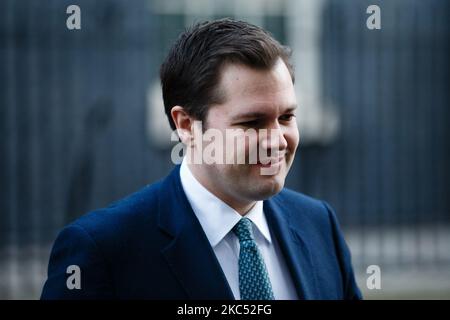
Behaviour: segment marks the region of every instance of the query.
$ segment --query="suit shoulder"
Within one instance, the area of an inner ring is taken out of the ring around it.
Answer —
[[[332,213],[332,209],[326,202],[292,190],[284,188],[280,193],[273,197],[273,199],[280,207],[284,209],[290,217],[303,223],[307,222],[324,226],[329,225],[330,220],[330,216]]]
[[[300,207],[306,209],[317,210],[322,211],[327,209],[324,201],[314,198],[299,192],[297,192],[287,188],[285,188],[274,197],[275,200],[282,203],[286,205],[291,205],[295,207]]]
[[[145,225],[147,226],[157,219],[155,217],[158,210],[158,196],[161,186],[161,182],[157,182],[143,188],[132,194],[111,204],[107,207],[95,210],[85,214],[67,226],[76,226],[81,228],[96,240],[100,240],[115,237],[119,237],[131,232],[139,230]]]

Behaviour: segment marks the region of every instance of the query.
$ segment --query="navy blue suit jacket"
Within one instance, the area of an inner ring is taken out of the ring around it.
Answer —
[[[148,186],[106,208],[89,213],[64,228],[59,234],[52,249],[48,270],[48,277],[42,292],[41,299],[234,299],[233,295],[213,250],[186,197],[182,187],[177,166],[164,180]],[[279,243],[298,295],[302,299],[360,299],[361,294],[355,282],[349,252],[332,209],[325,203],[284,188],[280,193],[264,202],[264,209],[269,226]],[[66,272],[69,265],[79,265],[81,273],[81,289],[68,289],[66,282],[70,274]]]

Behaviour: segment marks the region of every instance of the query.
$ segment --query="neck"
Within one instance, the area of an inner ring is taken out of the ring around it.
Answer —
[[[202,165],[198,165],[187,163],[188,167],[192,174],[199,183],[210,192],[215,196],[232,208],[242,216],[251,210],[256,203],[256,201],[247,201],[236,198],[230,195],[220,191],[213,187],[213,186],[204,174],[200,167]]]

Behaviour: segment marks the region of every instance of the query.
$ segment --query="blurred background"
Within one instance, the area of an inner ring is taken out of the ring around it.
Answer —
[[[185,27],[202,20],[226,17],[242,19],[266,28],[282,43],[291,46],[296,67],[296,88],[300,104],[298,117],[301,141],[295,162],[287,181],[288,187],[327,201],[335,208],[352,253],[358,283],[367,299],[450,299],[450,99],[449,26],[450,0],[386,0],[331,0],[291,1],[255,0],[237,1],[107,0],[99,1],[77,0],[0,0],[0,299],[38,299],[44,281],[51,246],[59,230],[66,224],[92,209],[102,207],[166,175],[172,169],[169,125],[164,114],[159,84],[158,69],[170,45]],[[81,8],[81,30],[68,30],[66,9],[73,3]],[[368,5],[377,4],[381,10],[381,29],[369,30],[366,25]],[[381,271],[381,289],[370,290],[366,284],[369,265],[378,265]]]

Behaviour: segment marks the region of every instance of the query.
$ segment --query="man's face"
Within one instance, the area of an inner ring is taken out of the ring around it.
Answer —
[[[222,199],[229,203],[246,203],[265,199],[279,192],[283,187],[286,176],[292,164],[299,139],[299,134],[294,113],[297,103],[293,84],[288,69],[280,58],[271,70],[258,70],[238,64],[227,64],[222,70],[219,87],[225,95],[225,103],[211,106],[203,125],[203,129],[219,129],[225,138],[226,129],[254,129],[257,133],[257,139],[252,143],[248,140],[243,150],[234,152],[246,152],[246,164],[202,164],[195,169],[201,181],[211,191]],[[269,165],[264,165],[260,161],[265,162],[258,156],[258,163],[248,164],[249,152],[262,152],[257,148],[262,148],[272,161]],[[233,152],[227,149],[223,152]]]

